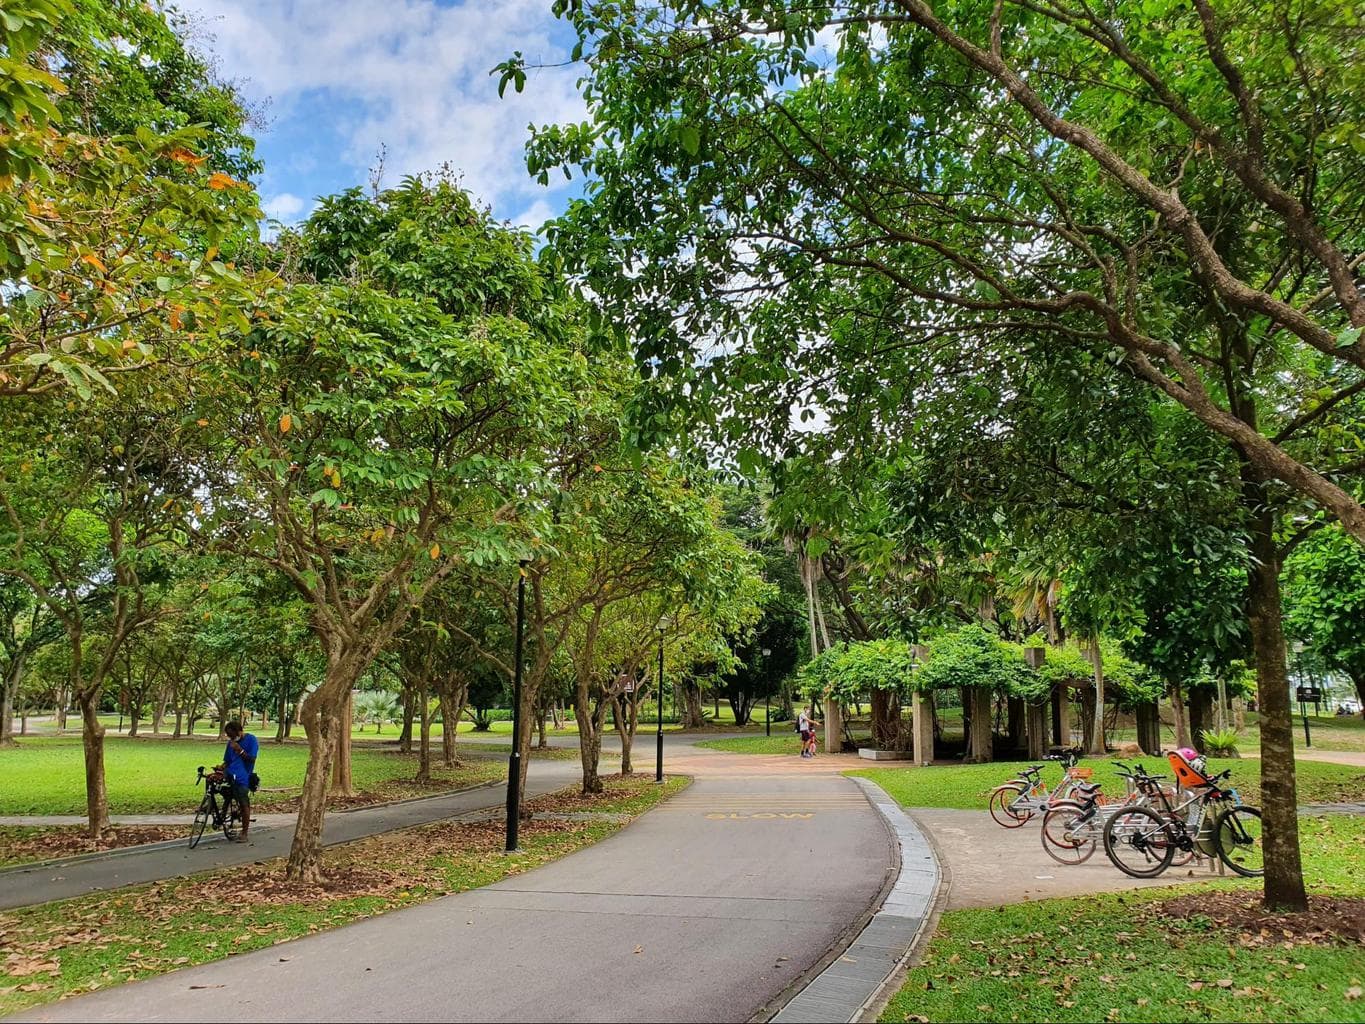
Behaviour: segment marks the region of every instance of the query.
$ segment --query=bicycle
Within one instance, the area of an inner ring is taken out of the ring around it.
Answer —
[[[1030,765],[1022,769],[1019,776],[993,789],[988,798],[988,808],[993,819],[1004,828],[1018,828],[1057,802],[1069,798],[1079,785],[1089,780],[1093,773],[1090,768],[1078,768],[1079,750],[1074,749],[1047,757],[1046,761],[1060,761],[1064,768],[1063,779],[1056,790],[1050,790],[1042,780],[1041,774],[1044,764]]]
[[[1160,776],[1149,775],[1140,765],[1131,768],[1122,762],[1110,762],[1120,770],[1116,773],[1125,781],[1125,796],[1115,803],[1111,803],[1098,792],[1098,787],[1081,787],[1083,799],[1062,801],[1049,808],[1042,821],[1040,836],[1044,851],[1059,863],[1071,865],[1081,864],[1088,860],[1102,841],[1104,829],[1109,819],[1125,808],[1148,804],[1153,800],[1154,788],[1160,788]],[[1194,854],[1185,854],[1175,866],[1184,865]],[[1174,787],[1165,787],[1168,796],[1174,796]]]
[[[235,840],[240,824],[240,808],[232,793],[231,784],[220,771],[206,772],[204,766],[199,766],[196,781],[196,786],[203,782],[205,793],[196,811],[188,842],[189,848],[193,849],[198,845],[208,825],[211,821],[215,830],[221,830],[228,841]]]
[[[1169,757],[1187,797],[1174,805],[1164,790],[1157,788],[1152,805],[1124,809],[1107,821],[1103,833],[1104,851],[1114,865],[1132,877],[1155,878],[1168,869],[1179,851],[1188,859],[1198,854],[1216,858],[1237,874],[1252,878],[1264,875],[1264,853],[1261,841],[1261,809],[1243,804],[1235,789],[1224,789],[1217,784],[1231,776],[1230,770],[1208,778],[1174,754]]]

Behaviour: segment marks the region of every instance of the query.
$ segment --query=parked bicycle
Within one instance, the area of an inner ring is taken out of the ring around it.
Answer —
[[[1184,854],[1187,860],[1197,853],[1217,858],[1235,873],[1250,877],[1264,875],[1264,853],[1261,838],[1261,810],[1242,803],[1236,790],[1219,785],[1231,776],[1231,770],[1212,776],[1205,775],[1203,759],[1192,751],[1177,751],[1167,755],[1181,789],[1174,801],[1158,786],[1149,805],[1124,808],[1107,820],[1103,833],[1104,851],[1115,866],[1133,877],[1146,878],[1157,877],[1170,867],[1177,855]]]
[[[1007,828],[1018,828],[1059,801],[1068,799],[1077,791],[1077,787],[1089,781],[1093,774],[1092,768],[1077,766],[1080,750],[1072,749],[1044,760],[1062,762],[1064,770],[1063,777],[1056,790],[1051,790],[1042,779],[1043,764],[1030,765],[1022,769],[1019,776],[995,788],[989,795],[988,805],[991,816],[1000,825]]]
[[[1123,809],[1152,803],[1156,790],[1164,788],[1168,799],[1176,795],[1173,787],[1162,787],[1160,780],[1165,777],[1149,775],[1141,765],[1131,767],[1121,762],[1112,762],[1125,784],[1125,795],[1116,801],[1106,802],[1098,791],[1098,787],[1082,787],[1080,799],[1060,801],[1047,810],[1043,818],[1040,836],[1045,853],[1060,863],[1071,865],[1085,863],[1102,843],[1104,829],[1109,820]],[[1196,855],[1191,852],[1177,855],[1172,864],[1179,867]]]
[[[204,766],[199,766],[196,785],[203,784],[205,791],[192,824],[188,844],[191,849],[197,846],[210,822],[215,830],[221,830],[228,841],[235,840],[241,823],[240,809],[232,794],[231,784],[220,770],[208,772]]]

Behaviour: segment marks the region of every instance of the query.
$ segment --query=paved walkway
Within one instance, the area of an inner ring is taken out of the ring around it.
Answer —
[[[865,919],[891,878],[897,859],[888,828],[853,781],[837,776],[838,761],[754,758],[693,748],[681,737],[670,743],[669,770],[695,776],[692,787],[600,844],[524,875],[293,942],[31,1011],[15,1019],[77,1021],[134,1020],[288,1020],[733,1021],[771,1012]]]
[[[253,825],[250,844],[226,843],[220,835],[208,836],[193,851],[183,843],[130,847],[65,862],[0,871],[0,910],[175,877],[287,855],[293,837],[293,816],[263,815]],[[325,842],[329,845],[500,806],[505,798],[505,787],[500,782],[439,796],[328,814],[325,825]],[[562,789],[579,776],[575,762],[532,759],[528,772],[527,794],[533,796]]]

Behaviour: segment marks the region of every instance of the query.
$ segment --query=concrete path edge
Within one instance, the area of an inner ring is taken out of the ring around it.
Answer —
[[[775,1024],[819,1024],[836,1021],[849,1023],[861,1020],[872,1006],[882,1007],[893,992],[891,983],[903,974],[903,966],[931,934],[942,903],[943,872],[934,846],[916,822],[881,788],[865,778],[852,778],[879,813],[893,836],[900,857],[896,880],[884,891],[880,904],[856,937],[770,1019]]]

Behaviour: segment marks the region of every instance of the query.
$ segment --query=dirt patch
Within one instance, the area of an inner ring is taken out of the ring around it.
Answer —
[[[90,838],[84,826],[0,827],[0,865],[62,858],[176,839],[184,839],[188,833],[187,826],[125,825],[116,828],[97,840]]]
[[[1274,912],[1266,909],[1258,895],[1241,892],[1209,892],[1205,891],[1159,901],[1144,912],[1144,916],[1155,919],[1207,920],[1212,927],[1238,933],[1238,944],[1245,946],[1281,945],[1324,945],[1346,943],[1365,945],[1365,898],[1310,896],[1308,912]]]

